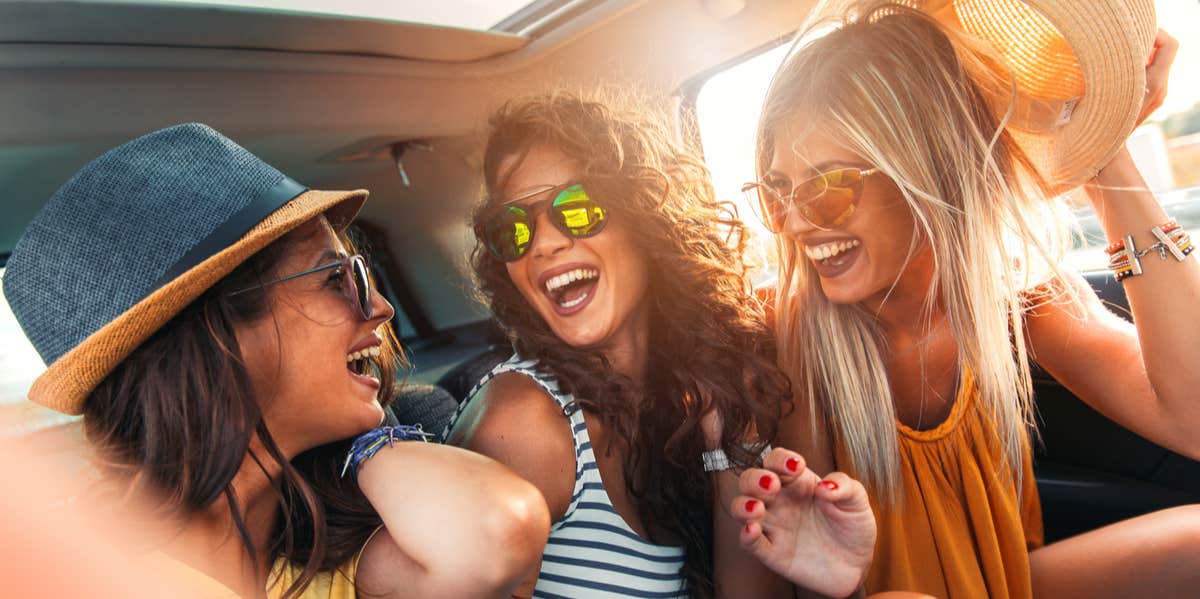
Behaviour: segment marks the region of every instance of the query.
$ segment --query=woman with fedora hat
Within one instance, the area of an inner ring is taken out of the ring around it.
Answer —
[[[781,444],[801,449],[817,473],[839,468],[864,481],[872,497],[879,535],[867,591],[910,590],[942,597],[1118,596],[1194,594],[1200,569],[1200,512],[1194,505],[1151,514],[1044,547],[1038,496],[1031,465],[1030,433],[1036,433],[1029,361],[1034,361],[1092,407],[1133,431],[1184,455],[1200,459],[1199,369],[1183,366],[1200,362],[1200,327],[1191,315],[1200,292],[1200,273],[1188,235],[1166,217],[1122,146],[1130,131],[1161,103],[1177,42],[1156,30],[1150,2],[1114,0],[1087,2],[982,0],[929,2],[861,5],[825,36],[802,40],[775,74],[759,126],[758,181],[745,186],[767,227],[776,233],[781,263],[774,309],[781,364],[792,378],[799,408],[781,427]],[[1085,282],[1059,265],[1070,238],[1058,204],[1049,197],[1082,182],[1110,241],[1110,265],[1129,297],[1136,327],[1108,312]]]
[[[341,233],[365,201],[366,191],[310,191],[205,125],[174,126],[128,142],[86,165],[52,197],[24,233],[7,264],[3,291],[26,334],[49,366],[30,391],[31,400],[69,414],[79,414],[105,476],[105,487],[156,506],[165,531],[153,546],[164,567],[217,594],[282,597],[353,597],[356,591],[382,596],[506,596],[538,558],[549,526],[545,504],[535,489],[495,462],[458,449],[419,442],[421,431],[401,426],[379,427],[392,392],[399,351],[388,325],[394,310],[372,287],[364,258],[354,254]]]

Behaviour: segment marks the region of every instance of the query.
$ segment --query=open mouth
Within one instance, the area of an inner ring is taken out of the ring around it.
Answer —
[[[544,286],[545,293],[560,310],[569,310],[579,307],[593,295],[599,276],[599,270],[592,268],[576,268],[549,278],[545,281]]]
[[[806,255],[812,262],[821,276],[826,277],[836,276],[848,270],[860,252],[861,241],[857,239],[843,239],[815,245],[806,245],[804,249]]]
[[[838,266],[845,262],[848,258],[852,250],[860,246],[861,242],[855,238],[851,240],[845,240],[813,246],[805,246],[805,253],[809,259],[827,266]]]
[[[378,359],[381,354],[381,346],[372,346],[346,355],[347,370],[354,376],[367,381],[373,382],[375,386],[379,386],[379,375],[382,369]]]

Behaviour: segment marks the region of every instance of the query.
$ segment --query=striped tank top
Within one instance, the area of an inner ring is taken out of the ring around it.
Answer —
[[[575,404],[571,395],[561,391],[554,376],[536,369],[537,360],[524,360],[515,355],[507,361],[498,365],[473,388],[442,434],[442,439],[447,438],[462,412],[483,385],[499,374],[512,371],[528,376],[538,383],[559,405],[572,430],[576,455],[576,470],[573,496],[563,517],[553,524],[545,549],[533,597],[547,599],[593,599],[623,597],[666,598],[688,597],[683,569],[685,548],[651,544],[633,531],[615,509],[610,501],[595,460],[583,413]]]

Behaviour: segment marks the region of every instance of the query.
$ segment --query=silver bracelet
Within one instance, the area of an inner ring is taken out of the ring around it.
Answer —
[[[731,469],[733,464],[721,447],[716,449],[702,452],[701,456],[705,472],[713,472]],[[768,443],[759,455],[758,461],[761,462],[772,448]]]

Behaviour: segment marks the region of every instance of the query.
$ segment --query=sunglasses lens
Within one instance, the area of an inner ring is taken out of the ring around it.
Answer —
[[[606,221],[606,210],[590,197],[581,185],[576,184],[563,190],[555,199],[552,206],[552,211],[556,218],[558,226],[572,236],[578,238],[590,237],[600,232]]]
[[[779,193],[763,184],[752,183],[744,186],[743,191],[747,202],[751,207],[755,215],[769,231],[776,233],[780,232],[786,219],[786,205]]]
[[[347,275],[351,277],[352,284],[351,288],[354,294],[357,305],[361,312],[364,319],[369,320],[373,317],[373,306],[371,300],[371,290],[370,279],[365,260],[357,255],[350,258],[350,271]]]
[[[855,212],[857,201],[861,193],[863,180],[861,172],[857,169],[842,169],[828,172],[803,182],[796,187],[794,196],[801,216],[817,227],[824,229],[837,228],[846,222]]]
[[[485,226],[485,240],[490,251],[497,257],[505,261],[512,261],[521,257],[528,248],[532,239],[532,231],[531,220],[527,211],[519,206],[510,206],[505,208]]]

